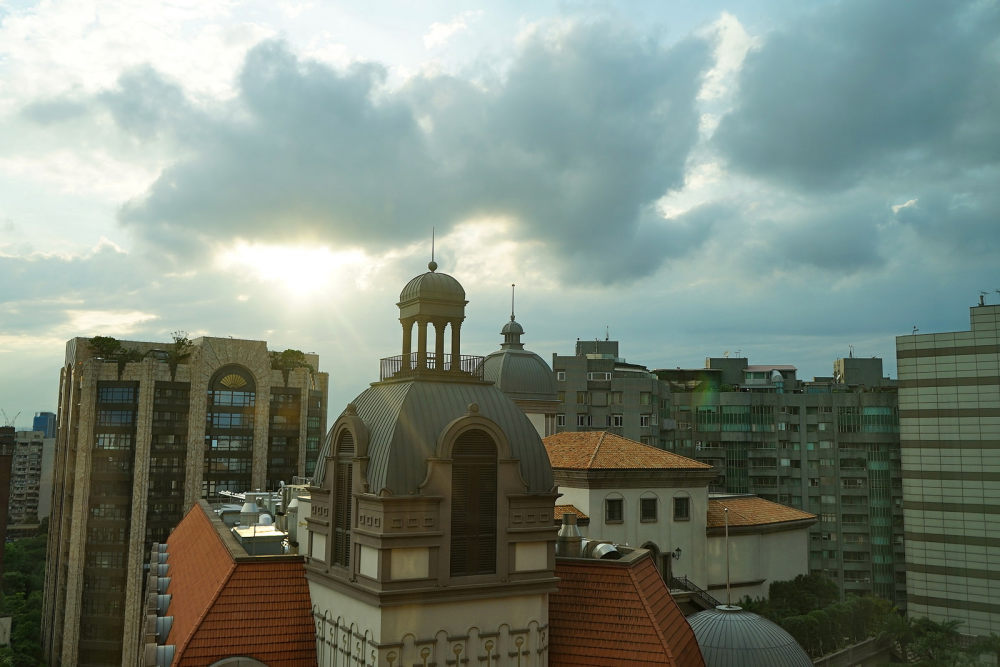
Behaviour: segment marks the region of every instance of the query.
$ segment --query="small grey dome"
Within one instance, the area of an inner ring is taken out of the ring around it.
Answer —
[[[809,667],[814,663],[790,634],[776,624],[754,613],[748,612],[735,605],[720,605],[714,609],[698,612],[687,619],[695,635],[707,667]]]
[[[505,324],[501,331],[501,334],[506,336],[512,334],[519,336],[524,334],[524,331],[520,324],[513,319]]]
[[[401,292],[399,300],[401,304],[418,299],[426,299],[465,302],[465,290],[456,279],[449,275],[431,270],[410,280]]]
[[[557,393],[553,374],[547,363],[535,353],[521,349],[501,349],[490,354],[483,363],[484,379],[494,382],[499,389],[512,399],[552,401],[556,400]]]

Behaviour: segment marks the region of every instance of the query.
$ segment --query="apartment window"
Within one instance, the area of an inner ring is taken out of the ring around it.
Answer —
[[[566,414],[556,414],[556,427],[564,427],[566,424]]]
[[[640,415],[640,427],[649,427],[650,423],[650,415]]]
[[[127,426],[132,424],[134,419],[134,411],[110,410],[99,410],[97,414],[97,426]]]
[[[607,498],[605,501],[605,523],[621,523],[623,520],[623,498]]]
[[[640,392],[640,405],[651,405],[651,392]]]
[[[623,414],[613,414],[609,416],[609,425],[613,427],[623,427]]]
[[[577,414],[577,426],[591,426],[592,422],[591,416],[588,414]]]
[[[657,499],[654,497],[650,498],[640,498],[640,522],[653,522],[657,521]]]
[[[623,404],[623,391],[611,391],[611,403],[615,405],[619,405]]]
[[[606,381],[611,380],[612,372],[588,372],[587,376],[588,380],[595,381]]]
[[[557,400],[560,402],[565,402],[565,398],[566,392],[564,391],[558,391],[557,394]]]
[[[650,416],[651,420],[651,424],[653,425],[657,425],[658,423],[658,417],[656,413],[654,413]]]
[[[559,370],[561,371],[556,371],[556,380],[559,381],[565,381],[566,377],[566,375],[565,371]]]
[[[690,498],[685,496],[681,496],[673,498],[673,517],[674,521],[688,521],[690,518]]]
[[[98,391],[98,402],[105,403],[135,403],[135,389],[132,387],[101,387]]]
[[[576,403],[578,404],[585,405],[589,403],[588,396],[588,392],[584,391],[577,391],[576,394]]]

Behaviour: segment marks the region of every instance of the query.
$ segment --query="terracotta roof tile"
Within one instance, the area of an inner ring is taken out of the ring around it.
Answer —
[[[583,432],[564,432],[548,436],[543,440],[553,469],[680,469],[703,470],[712,469],[711,465],[640,443],[608,432],[598,431]]]
[[[175,618],[167,643],[177,646],[174,665],[206,665],[226,657],[237,655],[252,657],[272,666],[316,665],[316,654],[309,591],[301,558],[265,556],[249,559],[235,559],[218,533],[220,521],[209,518],[200,502],[192,508],[168,539],[170,587],[168,591],[172,596],[168,614]]]
[[[730,527],[745,526],[767,525],[795,521],[816,519],[816,515],[804,511],[756,497],[733,497],[729,498],[710,498],[708,505],[707,528],[723,528],[726,522],[724,508],[729,507],[729,515],[728,522]]]
[[[554,505],[554,519],[562,520],[564,514],[575,514],[578,518],[589,519],[589,517],[578,508],[571,504],[565,505]]]
[[[704,664],[693,633],[649,558],[645,557],[633,563],[577,559],[557,559],[556,574],[560,579],[559,590],[551,595],[549,608],[550,628],[549,661],[551,665],[584,666],[619,665],[672,665],[697,667]]]

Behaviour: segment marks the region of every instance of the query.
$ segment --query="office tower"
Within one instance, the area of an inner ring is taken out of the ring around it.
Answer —
[[[296,476],[311,474],[325,427],[327,375],[318,371],[318,356],[269,352],[264,341],[206,337],[165,343],[76,338],[69,341],[60,380],[53,505],[51,510],[43,617],[43,643],[49,665],[86,665],[135,664],[140,631],[145,619],[143,566],[152,542],[164,542],[187,508],[201,498],[215,499],[224,492],[274,488]]]
[[[37,431],[42,432],[44,438],[55,438],[56,418],[55,413],[49,412],[36,412],[33,419],[32,431]]]
[[[649,445],[665,448],[673,423],[669,414],[669,390],[667,384],[662,382],[644,366],[628,363],[619,356],[619,342],[611,340],[582,341],[578,339],[574,355],[553,355],[552,367],[556,378],[557,399],[556,432],[577,431],[607,431]]]
[[[873,593],[904,607],[905,595],[901,483],[896,386],[882,376],[881,359],[848,358],[834,362],[835,377],[799,381],[794,365],[749,365],[747,358],[709,358],[704,369],[667,369],[654,371],[670,385],[671,411],[677,426],[670,449],[716,466],[721,475],[711,487],[713,491],[756,494],[763,498],[796,507],[818,515],[819,521],[810,528],[810,572],[825,574],[838,582],[845,593]]]
[[[971,328],[967,331],[905,335],[896,338],[899,385],[899,396],[909,616],[926,616],[936,621],[960,620],[959,632],[980,635],[1000,632],[1000,593],[996,567],[1000,560],[1000,337],[1000,306],[981,303],[970,309]]]

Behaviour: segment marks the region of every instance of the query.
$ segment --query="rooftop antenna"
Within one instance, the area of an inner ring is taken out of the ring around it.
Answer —
[[[914,325],[912,331],[912,335],[914,335],[919,332],[918,326]]]
[[[854,356],[854,347],[853,345],[849,345],[849,358],[853,358]]]
[[[725,540],[726,562],[726,579],[727,601],[727,606],[732,606],[731,594],[730,573],[729,532],[729,524],[728,519],[729,507],[723,506],[724,511],[725,529]]]
[[[512,290],[511,291],[511,321],[515,321],[514,306],[514,291],[516,284],[512,283],[511,286]]]
[[[605,341],[609,341],[610,340],[610,336],[609,325],[606,325],[606,336]]]
[[[985,302],[984,301],[985,297],[988,292],[986,291],[982,291],[982,289],[979,293],[979,306],[985,306]]]

